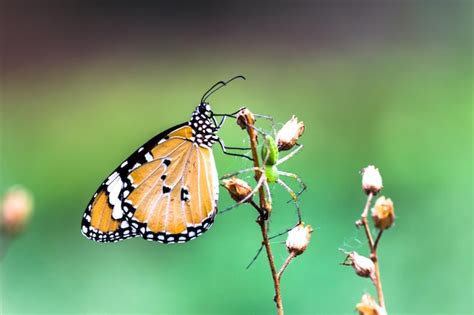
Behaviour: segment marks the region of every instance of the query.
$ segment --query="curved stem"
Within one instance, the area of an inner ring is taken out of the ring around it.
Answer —
[[[287,258],[281,268],[279,272],[278,273],[278,280],[280,281],[284,271],[285,271],[288,266],[294,257],[296,257],[295,252],[290,252],[289,256]]]

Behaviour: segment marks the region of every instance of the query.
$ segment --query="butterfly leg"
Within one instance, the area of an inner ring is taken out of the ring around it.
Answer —
[[[242,154],[227,152],[226,147],[223,141],[219,137],[219,139],[218,141],[222,149],[223,153],[227,155],[240,157],[245,158],[251,161],[253,161],[254,160],[250,157]]]
[[[290,194],[297,210],[298,222],[299,225],[302,221],[301,211],[298,204],[298,199],[296,193],[284,182],[280,179],[278,179],[277,182],[280,185]]]
[[[227,117],[228,118],[236,118],[236,115],[238,112],[231,114],[214,114],[213,117],[212,117],[217,128],[220,129],[224,123]],[[217,124],[216,119],[215,121],[214,117],[222,117],[221,121]]]
[[[226,151],[227,149],[234,150],[239,150],[248,151],[252,149],[249,147],[244,147],[246,148],[240,147],[235,147],[225,146]]]
[[[236,114],[240,112],[241,110],[240,108],[239,110],[233,113],[229,114],[213,114],[212,117],[213,121],[214,119],[215,126],[219,129],[221,128],[227,117],[228,118],[236,118]],[[214,117],[222,117],[221,121],[218,124],[216,121]]]
[[[225,114],[220,114],[214,113],[213,116],[219,117],[223,117],[236,118],[236,115],[244,109],[246,107],[243,107],[238,110],[230,114],[224,113]]]

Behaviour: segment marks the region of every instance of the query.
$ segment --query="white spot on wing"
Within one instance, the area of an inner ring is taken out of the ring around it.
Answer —
[[[121,191],[123,187],[123,183],[121,179],[118,175],[108,184],[107,188],[109,200],[109,202],[113,207],[112,214],[112,218],[116,220],[122,219],[123,215],[123,211],[121,207],[121,202],[119,198],[120,191]]]
[[[153,157],[151,153],[149,152],[145,154],[145,158],[147,162],[152,161],[153,159]]]
[[[108,178],[105,184],[108,185],[109,185],[120,175],[116,172],[115,172],[111,174]]]

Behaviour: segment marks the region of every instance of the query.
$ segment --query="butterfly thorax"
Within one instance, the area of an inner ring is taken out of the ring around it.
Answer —
[[[192,128],[193,138],[193,142],[200,146],[209,148],[219,139],[217,135],[218,128],[215,124],[213,117],[213,113],[208,103],[202,103],[197,106],[190,119],[188,125]]]

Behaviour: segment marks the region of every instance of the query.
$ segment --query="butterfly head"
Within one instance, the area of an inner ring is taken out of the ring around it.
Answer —
[[[201,102],[195,109],[192,114],[191,121],[193,124],[191,124],[192,127],[196,127],[193,123],[197,123],[199,125],[210,126],[215,127],[215,121],[214,114],[211,107],[209,103],[203,102]]]
[[[195,111],[196,112],[200,113],[199,114],[204,116],[208,118],[212,118],[213,116],[213,112],[211,107],[209,103],[203,102],[201,102],[197,107]]]

